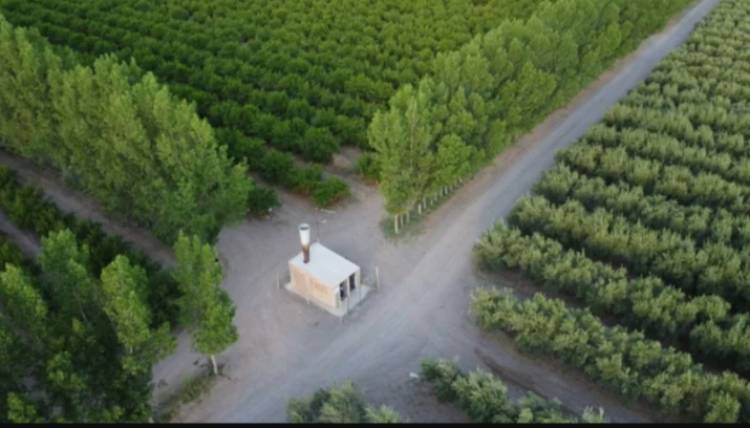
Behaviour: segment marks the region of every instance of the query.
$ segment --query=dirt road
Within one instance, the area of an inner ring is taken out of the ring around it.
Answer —
[[[608,108],[646,77],[657,62],[687,38],[694,26],[720,0],[702,0],[666,30],[648,39],[639,49],[577,97],[567,109],[560,110],[463,187],[422,225],[425,233],[393,242],[386,240],[378,224],[383,217],[382,200],[374,189],[354,184],[355,201],[333,213],[315,210],[297,198],[282,194],[283,207],[268,221],[248,221],[222,229],[218,245],[225,271],[224,285],[238,306],[235,319],[241,339],[220,357],[226,375],[203,401],[182,410],[179,421],[284,422],[287,400],[312,393],[318,388],[349,378],[360,385],[370,402],[390,405],[411,421],[461,421],[464,417],[449,406],[437,406],[424,387],[410,380],[409,372],[418,372],[420,360],[425,357],[455,358],[463,368],[490,367],[507,380],[514,395],[527,388],[547,397],[558,397],[568,409],[579,412],[588,405],[603,406],[611,421],[652,421],[653,413],[640,404],[626,405],[615,395],[591,383],[575,370],[568,370],[553,361],[520,354],[508,338],[487,336],[477,329],[467,313],[470,290],[484,281],[472,263],[471,249],[476,239],[499,218],[505,216],[518,198],[526,194],[545,169],[552,165],[555,152],[578,139]],[[374,268],[379,268],[381,287],[367,298],[363,305],[342,321],[277,288],[278,278],[285,273],[287,260],[299,250],[296,226],[304,221],[312,225],[315,238],[363,267],[364,276],[372,281]],[[168,393],[205,361],[191,351],[186,337],[181,335],[177,352],[154,367],[157,398]],[[70,208],[83,216],[97,215],[95,206],[89,203]],[[52,198],[65,199],[71,197],[53,193]],[[156,246],[157,255],[169,258]]]

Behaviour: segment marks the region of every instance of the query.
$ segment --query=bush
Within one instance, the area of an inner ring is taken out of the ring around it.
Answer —
[[[304,168],[297,168],[293,173],[288,176],[288,181],[287,185],[293,189],[296,192],[306,195],[312,194],[323,180],[322,168],[318,165],[312,165]]]
[[[317,206],[324,207],[328,207],[350,196],[350,191],[345,182],[336,177],[329,177],[318,186],[313,192],[313,199]]]
[[[479,370],[464,375],[455,364],[446,360],[424,359],[421,364],[423,378],[433,384],[438,397],[442,401],[456,402],[460,408],[466,411],[472,422],[479,423],[558,423],[581,422],[601,422],[604,418],[601,409],[597,418],[592,408],[587,408],[580,421],[573,418],[564,416],[558,400],[545,400],[531,392],[516,403],[512,402],[507,395],[507,388],[499,379],[489,373]]]
[[[252,214],[257,215],[264,215],[271,211],[274,208],[280,205],[276,192],[266,187],[260,187],[256,185],[249,195],[249,209]]]
[[[375,157],[372,153],[366,153],[357,160],[356,167],[357,172],[366,180],[372,182],[377,182],[380,177],[380,169]]]
[[[262,178],[274,184],[282,183],[286,181],[291,173],[294,169],[294,162],[292,156],[273,149],[266,151],[266,152],[259,166],[259,172]]]
[[[303,138],[302,149],[305,157],[318,162],[330,162],[332,155],[339,149],[338,144],[335,138],[329,129],[312,127],[306,130]]]
[[[311,397],[306,399],[291,399],[287,406],[287,413],[289,422],[298,423],[399,423],[399,417],[397,413],[385,406],[375,408],[368,406],[357,387],[349,381],[341,385],[319,390]]]

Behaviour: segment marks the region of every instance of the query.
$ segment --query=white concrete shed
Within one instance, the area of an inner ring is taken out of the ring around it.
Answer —
[[[308,259],[306,263],[304,250],[289,260],[290,282],[287,286],[289,290],[335,315],[342,316],[363,299],[367,291],[361,283],[361,270],[357,265],[327,248],[318,242],[308,245]]]

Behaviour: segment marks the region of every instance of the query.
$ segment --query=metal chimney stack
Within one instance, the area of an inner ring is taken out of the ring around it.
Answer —
[[[305,264],[309,262],[310,258],[310,227],[307,223],[303,223],[298,227],[303,254],[303,261]]]

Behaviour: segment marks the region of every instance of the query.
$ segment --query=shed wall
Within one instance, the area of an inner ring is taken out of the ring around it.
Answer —
[[[290,272],[291,286],[294,290],[319,304],[332,309],[336,309],[336,292],[318,281],[313,277],[307,274],[297,266],[289,263]]]

